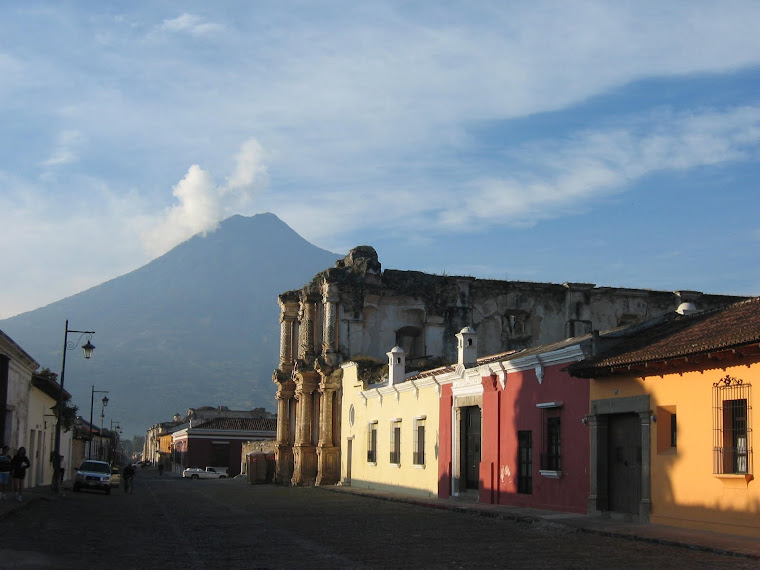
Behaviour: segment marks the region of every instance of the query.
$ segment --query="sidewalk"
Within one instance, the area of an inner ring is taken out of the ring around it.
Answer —
[[[708,551],[720,554],[745,557],[760,560],[760,540],[753,538],[672,527],[664,525],[626,521],[606,516],[594,516],[488,504],[483,504],[455,499],[445,499],[418,497],[379,491],[339,486],[326,486],[317,488],[333,492],[354,494],[382,500],[392,501],[489,517],[493,517],[530,524],[558,524],[573,528],[579,531],[600,535]]]
[[[0,500],[0,520],[21,509],[25,508],[30,504],[40,501],[52,501],[71,492],[71,483],[67,481],[60,490],[58,495],[53,493],[50,485],[45,485],[29,489],[24,489],[21,503],[16,498],[16,494],[11,492],[6,492],[5,500]]]

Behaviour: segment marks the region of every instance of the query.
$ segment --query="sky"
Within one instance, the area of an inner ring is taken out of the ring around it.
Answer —
[[[314,245],[341,254],[358,245],[374,245],[383,267],[499,279],[756,295],[760,294],[760,7],[758,1],[482,2],[228,1],[72,2],[4,2],[0,24],[0,319],[41,307],[141,267],[197,233],[212,233],[227,216],[273,212]]]

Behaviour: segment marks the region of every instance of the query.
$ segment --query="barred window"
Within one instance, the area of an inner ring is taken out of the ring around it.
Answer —
[[[376,463],[377,451],[377,421],[368,424],[368,433],[367,456],[367,461],[371,463]]]
[[[752,436],[750,394],[752,385],[727,375],[713,385],[713,426],[714,436],[713,459],[713,473],[718,474],[752,474]]]
[[[548,402],[536,404],[541,411],[540,458],[540,470],[557,472],[561,471],[561,411],[563,404],[562,402]]]
[[[390,464],[400,464],[400,458],[401,420],[395,420],[391,422],[390,441]]]
[[[425,465],[425,418],[415,418],[414,435],[414,446],[413,465]]]

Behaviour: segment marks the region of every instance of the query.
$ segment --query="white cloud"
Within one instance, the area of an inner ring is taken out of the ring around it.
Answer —
[[[172,32],[179,32],[188,33],[193,36],[197,37],[211,35],[223,30],[223,26],[215,23],[206,22],[199,16],[192,14],[184,13],[176,18],[164,20],[161,26],[162,29]]]
[[[204,234],[216,230],[220,222],[235,213],[246,214],[258,195],[265,189],[267,182],[267,169],[263,163],[264,155],[263,149],[257,141],[252,139],[245,142],[236,158],[236,166],[233,174],[227,181],[227,185],[217,185],[209,172],[196,165],[191,166],[184,177],[173,189],[173,196],[179,201],[165,211],[161,219],[152,227],[143,232],[142,238],[145,248],[154,256],[160,255],[182,242],[197,234]]]
[[[43,166],[48,167],[55,167],[76,162],[79,158],[79,150],[83,144],[84,140],[83,133],[73,130],[71,131],[65,131],[59,134],[57,143],[50,157],[43,162]]]
[[[596,197],[624,191],[629,184],[650,174],[670,170],[683,170],[758,157],[760,138],[760,107],[747,107],[722,112],[650,117],[651,122],[646,125],[636,124],[628,128],[605,131],[586,131],[562,142],[548,141],[526,145],[509,154],[522,168],[510,177],[484,177],[471,181],[459,201],[452,192],[450,203],[441,210],[439,221],[447,227],[463,228],[474,223],[507,224],[520,227],[531,227],[541,220],[554,218],[576,210],[591,208]]]

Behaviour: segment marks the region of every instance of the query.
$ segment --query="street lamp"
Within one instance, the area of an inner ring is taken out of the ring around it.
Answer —
[[[65,329],[60,380],[60,389],[57,400],[56,409],[57,420],[55,431],[54,450],[53,463],[54,467],[51,487],[54,493],[58,492],[60,487],[61,443],[61,423],[63,418],[64,400],[63,402],[66,356],[67,350],[72,350],[78,345],[84,335],[88,335],[86,344],[82,346],[84,357],[86,359],[90,359],[95,347],[89,342],[95,331],[86,331],[72,330],[68,329],[68,318],[65,323]],[[74,333],[80,333],[80,337],[75,342],[69,343],[68,336],[69,332]]]
[[[99,436],[99,451],[98,458],[102,460],[104,459],[103,454],[103,436],[102,431],[103,433],[104,413],[104,409],[107,405],[109,400],[105,395],[102,400],[102,405],[100,417],[101,420]]]
[[[93,439],[92,434],[92,430],[94,398],[94,393],[103,393],[107,395],[108,391],[100,390],[95,390],[93,384],[91,391],[91,397],[90,420],[90,444],[89,448],[88,459],[92,459],[92,441]],[[107,396],[103,396],[103,406],[106,406],[108,402]]]

